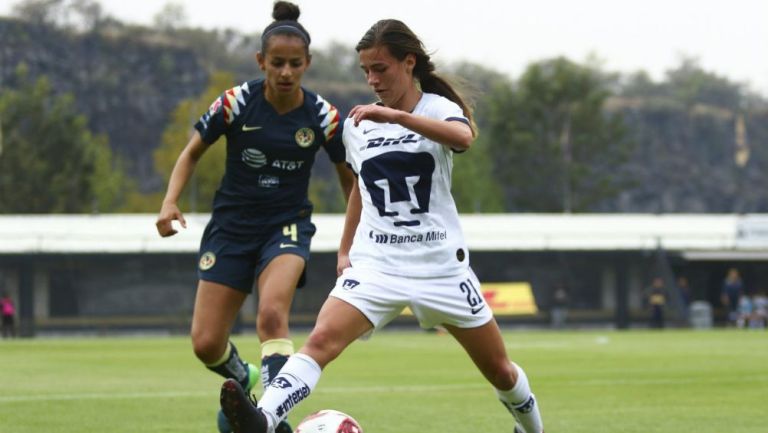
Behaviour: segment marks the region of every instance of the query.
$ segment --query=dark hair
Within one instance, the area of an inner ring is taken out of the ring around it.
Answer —
[[[471,108],[448,81],[435,73],[435,66],[421,41],[406,24],[398,20],[392,19],[385,19],[377,22],[367,31],[355,47],[357,52],[377,46],[386,46],[394,57],[402,62],[408,54],[413,54],[417,60],[412,73],[419,81],[422,91],[440,95],[458,104],[469,121],[474,135],[476,131]]]
[[[309,54],[309,46],[311,42],[311,38],[308,32],[298,21],[300,14],[300,10],[298,6],[292,3],[285,1],[278,1],[274,3],[272,16],[274,21],[265,28],[261,36],[262,50],[266,51],[267,42],[270,37],[276,35],[287,35],[299,37],[305,42],[307,54]]]

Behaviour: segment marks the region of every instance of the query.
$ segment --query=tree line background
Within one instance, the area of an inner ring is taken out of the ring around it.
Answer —
[[[768,212],[768,99],[740,84],[701,68],[695,59],[683,58],[658,82],[641,70],[627,75],[605,70],[597,58],[579,62],[561,56],[532,62],[518,78],[467,62],[438,66],[473,99],[480,135],[470,152],[455,156],[453,190],[460,212],[667,212],[724,213]],[[64,213],[157,212],[175,160],[192,133],[192,125],[223,90],[260,75],[252,55],[260,48],[260,35],[227,29],[207,30],[186,27],[183,7],[170,3],[158,12],[153,27],[129,25],[104,14],[96,0],[28,0],[15,4],[13,16],[0,19],[0,213]],[[355,104],[374,102],[360,70],[353,47],[338,43],[312,49],[313,61],[303,84],[322,95],[346,114]],[[225,147],[222,140],[210,149],[198,166],[180,204],[183,211],[207,212],[223,172]],[[331,165],[320,155],[314,170],[310,193],[317,212],[343,212],[344,206]]]

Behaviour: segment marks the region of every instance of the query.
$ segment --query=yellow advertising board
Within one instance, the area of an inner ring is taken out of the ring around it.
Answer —
[[[496,316],[537,314],[538,310],[529,282],[481,282],[483,296],[486,302],[491,308]],[[404,315],[412,315],[411,309],[407,308],[401,313]]]
[[[482,290],[484,298],[496,315],[512,315],[535,314],[539,311],[535,302],[530,284],[527,282],[500,282],[498,283],[482,283]]]

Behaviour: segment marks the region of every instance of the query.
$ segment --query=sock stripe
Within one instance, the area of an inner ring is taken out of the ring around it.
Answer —
[[[210,368],[219,366],[225,363],[230,357],[232,349],[233,346],[232,346],[231,342],[228,342],[225,350],[221,357],[216,361],[210,364],[205,364],[205,366]]]
[[[261,350],[262,358],[267,357],[271,355],[277,354],[286,356],[290,356],[294,354],[294,346],[292,340],[285,338],[280,339],[273,339],[265,341],[261,345]]]

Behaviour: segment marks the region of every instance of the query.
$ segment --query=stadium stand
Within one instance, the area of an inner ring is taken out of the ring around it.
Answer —
[[[652,275],[661,275],[673,286],[675,276],[684,275],[691,281],[694,298],[711,303],[717,312],[720,282],[726,267],[740,266],[747,284],[755,288],[768,283],[768,215],[526,214],[462,215],[462,223],[470,248],[472,265],[482,282],[529,282],[540,312],[500,318],[511,323],[545,324],[553,287],[564,282],[570,290],[572,323],[599,324],[624,328],[645,322],[641,291]],[[26,335],[48,332],[109,332],[126,329],[186,333],[194,296],[198,242],[209,216],[202,214],[187,215],[188,228],[171,238],[160,238],[154,228],[155,215],[114,215],[0,215],[0,287],[13,295],[19,307],[21,332]],[[298,320],[309,324],[334,281],[335,254],[343,223],[343,215],[314,215],[318,230],[312,245],[313,259],[308,269],[309,286],[298,294],[294,307]],[[673,296],[673,316],[680,324],[685,316],[684,306]],[[254,307],[244,309],[243,321],[252,319]]]

